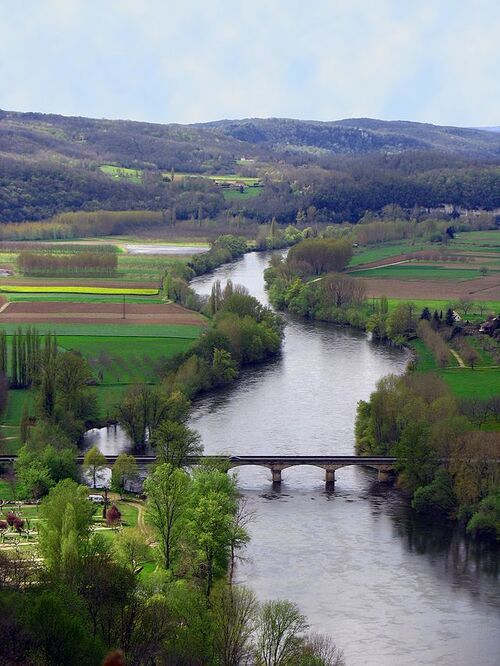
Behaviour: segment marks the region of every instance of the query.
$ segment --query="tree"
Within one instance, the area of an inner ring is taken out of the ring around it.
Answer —
[[[202,451],[199,434],[182,423],[168,420],[162,422],[155,432],[152,441],[154,447],[160,460],[175,467],[181,467],[185,464],[188,457],[201,455]]]
[[[263,603],[260,615],[260,624],[257,635],[257,651],[258,663],[264,666],[294,666],[300,663],[300,659],[303,652],[304,642],[304,634],[308,627],[305,616],[301,613],[297,605],[288,601],[276,600]]]
[[[56,577],[61,576],[66,577],[73,574],[73,566],[80,549],[82,541],[88,536],[94,508],[88,500],[86,486],[80,486],[74,481],[67,479],[58,483],[41,503],[41,515],[44,520],[40,525],[39,543],[42,554],[49,569]]]
[[[197,469],[193,478],[188,506],[186,512],[186,536],[192,548],[193,560],[193,565],[197,574],[205,583],[205,594],[208,600],[215,581],[226,576],[229,560],[233,535],[232,526],[237,507],[236,500],[236,490],[234,482],[228,475],[217,470]]]
[[[106,512],[106,522],[109,527],[115,528],[120,524],[121,520],[121,513],[114,503]]]
[[[134,456],[122,453],[117,456],[117,458],[112,468],[111,484],[114,491],[119,492],[122,499],[125,487],[128,482],[136,479],[138,475],[138,468],[136,460]]]
[[[231,355],[228,351],[221,349],[214,349],[212,367],[212,374],[214,386],[222,386],[234,380],[238,374],[238,368],[236,362],[232,359]]]
[[[48,493],[50,488],[55,484],[51,477],[49,469],[38,457],[35,453],[28,451],[24,445],[20,450],[16,462],[16,472],[18,483],[18,493],[20,498],[25,499],[39,499]]]
[[[151,410],[153,391],[146,385],[130,386],[117,409],[117,417],[120,424],[124,429],[132,441],[136,446],[143,447],[145,443],[147,430],[150,423]]]
[[[23,408],[20,423],[20,439],[22,444],[25,444],[28,438],[30,420],[29,413],[28,401],[26,399],[23,404]]]
[[[347,666],[342,652],[336,645],[330,636],[316,633],[308,634],[304,643],[303,650],[300,662],[300,666]]]
[[[149,552],[149,546],[145,543],[144,536],[138,529],[130,528],[121,531],[114,540],[114,546],[117,558],[123,565],[129,568],[132,573],[137,573],[142,562],[147,559]]]
[[[231,590],[223,583],[214,592],[212,599],[212,616],[214,636],[214,650],[217,662],[221,666],[238,666],[249,662],[252,655],[252,637],[257,624],[258,610],[258,604],[254,593],[247,588],[239,587]]]
[[[96,477],[98,473],[105,468],[107,464],[105,456],[104,456],[97,446],[93,446],[85,453],[83,463],[83,467],[85,471],[91,473],[93,482],[93,488],[96,488]]]
[[[178,538],[180,531],[187,499],[187,493],[190,481],[188,476],[183,470],[175,468],[167,463],[159,465],[149,477],[144,481],[144,490],[147,496],[147,512],[156,534],[162,555],[165,568],[169,570],[175,563],[178,553]]]
[[[462,313],[464,319],[472,309],[474,305],[472,300],[462,296],[459,300],[456,306],[457,310]]]

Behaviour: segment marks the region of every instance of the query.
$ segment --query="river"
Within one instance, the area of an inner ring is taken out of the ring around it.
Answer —
[[[465,540],[456,527],[446,522],[430,525],[415,516],[401,493],[376,481],[376,472],[350,467],[337,471],[335,492],[325,492],[323,470],[305,467],[284,470],[280,492],[273,491],[268,470],[245,467],[238,471],[239,484],[255,517],[250,525],[251,541],[238,568],[238,579],[252,587],[260,599],[287,598],[298,603],[315,630],[331,634],[344,652],[349,666],[421,666],[431,664],[442,666],[497,666],[500,662],[500,588],[498,581],[499,553]],[[282,357],[275,362],[245,371],[235,385],[197,401],[189,424],[201,433],[206,453],[260,454],[351,454],[354,450],[354,420],[357,401],[368,397],[379,378],[387,374],[403,372],[408,358],[405,352],[369,342],[365,334],[325,324],[314,324],[288,318]],[[214,279],[242,284],[261,301],[268,303],[262,276],[270,255],[251,253],[236,263],[220,267],[215,274],[195,279],[191,285],[200,293],[209,293]]]
[[[286,598],[296,602],[307,616],[312,630],[330,634],[345,654],[348,666],[497,666],[500,662],[500,558],[498,549],[469,541],[453,523],[430,523],[412,513],[407,500],[398,490],[377,482],[375,471],[350,467],[337,470],[335,491],[325,492],[323,470],[302,466],[283,471],[280,491],[273,490],[269,470],[247,467],[238,470],[238,484],[254,517],[249,527],[251,540],[238,567],[237,579],[253,588],[260,599]],[[378,379],[389,373],[403,373],[408,358],[406,352],[370,342],[365,334],[340,327],[288,318],[282,356],[270,364],[245,370],[234,385],[196,400],[189,424],[200,432],[206,453],[259,454],[353,454],[356,402],[368,398]],[[270,255],[252,253],[212,274],[195,279],[191,285],[200,293],[209,293],[214,279],[242,284],[262,302],[268,302],[262,275]],[[98,437],[99,447],[110,452],[124,447],[121,435],[113,439],[111,429],[107,437]]]

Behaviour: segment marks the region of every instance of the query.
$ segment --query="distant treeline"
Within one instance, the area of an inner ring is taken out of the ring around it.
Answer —
[[[118,249],[116,245],[96,243],[92,245],[86,244],[76,244],[56,243],[58,244],[39,242],[31,242],[27,241],[21,242],[8,242],[0,242],[0,252],[33,252],[45,254],[68,254],[87,253],[90,251],[93,253],[117,253]]]
[[[118,262],[117,254],[110,252],[90,252],[86,251],[73,254],[49,254],[25,252],[21,252],[18,257],[18,270],[25,275],[71,275],[69,274],[111,276],[116,273]]]
[[[144,228],[164,223],[162,213],[157,211],[95,211],[93,212],[76,212],[62,213],[55,216],[50,220],[17,224],[0,224],[0,240],[7,241],[36,240],[73,239],[82,237],[116,235],[124,233],[128,230]]]

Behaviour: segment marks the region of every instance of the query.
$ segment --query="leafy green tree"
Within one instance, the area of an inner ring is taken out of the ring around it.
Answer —
[[[54,485],[53,479],[51,477],[48,467],[38,460],[33,454],[26,451],[25,447],[22,447],[18,455],[16,462],[16,472],[18,483],[17,493],[21,499],[39,499],[48,493],[50,488]]]
[[[452,480],[446,470],[440,469],[431,483],[425,486],[418,487],[412,500],[412,506],[417,512],[426,513],[435,511],[449,514],[455,509],[457,502],[453,489],[453,485]]]
[[[215,386],[222,386],[234,380],[238,374],[238,368],[236,363],[232,358],[230,353],[222,349],[214,349],[214,353],[212,365],[212,374]]]
[[[186,526],[187,536],[192,548],[193,556],[193,564],[199,575],[205,582],[205,595],[209,598],[214,582],[226,575],[231,550],[232,528],[233,519],[236,512],[236,492],[234,481],[222,472],[214,470],[207,471],[202,469],[196,472],[192,483],[188,507],[186,511]]]
[[[139,385],[130,387],[123,398],[117,409],[117,417],[120,424],[132,441],[136,446],[143,447],[145,443],[151,408],[151,389],[145,385]]]
[[[189,477],[183,470],[176,468],[169,464],[165,463],[157,466],[153,473],[145,480],[144,489],[147,496],[147,512],[156,534],[165,568],[169,571],[175,563],[179,552],[179,537],[184,518],[188,490],[190,483]]]
[[[130,481],[135,480],[138,476],[138,468],[136,460],[134,456],[122,453],[118,455],[112,468],[111,483],[113,490],[119,492],[122,498],[126,484]]]
[[[401,472],[404,485],[410,492],[414,492],[419,486],[424,486],[431,482],[433,478],[434,469],[436,465],[436,453],[429,444],[429,426],[421,422],[410,422],[405,428],[402,433],[399,441],[394,448],[394,453],[398,459],[397,467]]]
[[[144,535],[137,528],[123,529],[115,538],[113,543],[117,559],[134,574],[138,572],[142,563],[147,559],[150,551],[149,547],[145,541]]]
[[[89,666],[100,666],[104,655],[104,648],[99,638],[90,632],[86,619],[80,608],[78,601],[70,591],[65,589],[64,596],[57,590],[43,590],[40,594],[30,595],[25,601],[23,612],[24,624],[23,629],[18,633],[30,632],[31,636],[29,643],[30,650],[33,660],[29,660],[29,664],[85,664]]]
[[[97,446],[93,446],[85,453],[83,463],[83,469],[91,474],[93,482],[93,488],[96,488],[96,480],[97,474],[105,468],[107,464],[105,456],[102,453]]]
[[[156,430],[153,437],[152,442],[157,454],[158,459],[162,462],[167,463],[175,467],[181,467],[185,464],[188,457],[201,455],[202,451],[201,440],[199,434],[182,423],[167,420],[162,422]]]
[[[56,578],[64,577],[74,571],[73,567],[79,555],[83,540],[88,539],[94,508],[88,500],[86,486],[80,486],[74,481],[67,479],[58,483],[41,503],[41,515],[44,520],[40,525],[39,542],[41,552],[50,571]]]

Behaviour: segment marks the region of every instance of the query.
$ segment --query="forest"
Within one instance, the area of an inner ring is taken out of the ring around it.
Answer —
[[[493,210],[500,207],[500,142],[498,134],[483,131],[436,127],[411,123],[376,125],[352,125],[282,121],[178,126],[72,118],[0,112],[0,224],[45,220],[69,211],[145,211],[161,213],[165,227],[181,220],[225,219],[237,215],[259,222],[269,222],[274,215],[280,224],[291,224],[308,212],[309,220],[318,223],[358,222],[369,211],[378,211],[393,203],[408,211],[418,206],[427,209],[449,204],[458,208]],[[210,178],[235,173],[259,178],[260,185],[253,196],[224,196],[224,189]],[[100,167],[110,164],[136,170],[134,179],[126,178],[126,171],[105,173]]]

